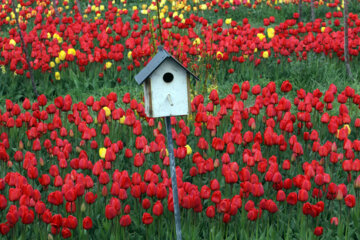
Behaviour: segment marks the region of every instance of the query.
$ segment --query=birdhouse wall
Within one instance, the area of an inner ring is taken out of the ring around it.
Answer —
[[[150,117],[179,116],[184,115],[188,115],[190,111],[189,89],[190,85],[188,73],[174,61],[171,59],[167,59],[153,72],[145,82],[144,86],[145,100],[145,108],[146,114]]]

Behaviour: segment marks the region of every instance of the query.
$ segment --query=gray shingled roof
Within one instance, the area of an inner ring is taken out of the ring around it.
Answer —
[[[196,76],[186,68],[177,60],[171,55],[161,46],[158,47],[158,52],[150,61],[135,77],[136,82],[140,85],[159,67],[162,63],[162,62],[168,58],[170,58],[174,60],[177,64],[193,76],[195,79],[199,80],[197,76]]]

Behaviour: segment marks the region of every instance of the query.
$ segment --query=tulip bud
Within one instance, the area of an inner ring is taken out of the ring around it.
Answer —
[[[214,168],[215,168],[219,167],[219,159],[215,159],[214,164]]]
[[[343,198],[343,194],[341,190],[339,190],[337,191],[336,200],[342,200]]]
[[[8,161],[7,164],[8,167],[11,168],[12,168],[13,164],[12,161]]]
[[[360,175],[359,175],[354,182],[354,186],[356,189],[360,188]]]
[[[337,146],[335,142],[333,142],[331,148],[332,153],[333,152],[337,152]]]
[[[145,145],[143,149],[143,153],[145,154],[149,154],[150,153],[150,149],[149,145]]]
[[[85,212],[86,210],[86,206],[84,202],[82,203],[80,208],[81,212]]]
[[[158,129],[160,132],[162,128],[162,124],[159,120],[157,129]]]
[[[214,137],[216,136],[216,129],[212,130],[211,131],[211,136]]]
[[[40,158],[39,160],[40,166],[44,166],[45,163],[44,162],[43,158]]]
[[[264,115],[262,119],[262,122],[265,123],[266,123],[266,116]]]
[[[69,135],[70,137],[74,137],[74,133],[72,129],[69,130]]]
[[[82,149],[78,146],[76,146],[76,152],[79,153],[80,153]]]
[[[30,141],[27,142],[27,147],[30,147],[31,145]]]
[[[85,141],[83,140],[81,140],[79,146],[80,144],[80,148],[81,147],[85,145]]]
[[[24,145],[22,141],[23,140],[20,140],[19,145],[19,150],[23,150],[24,149]]]
[[[53,235],[49,233],[48,236],[48,240],[53,240]]]
[[[104,185],[102,189],[102,194],[105,198],[108,194],[108,191],[106,186]]]
[[[325,162],[324,158],[321,158],[320,161],[320,165],[323,166]]]
[[[294,152],[291,156],[291,162],[294,162],[296,159],[296,154]]]

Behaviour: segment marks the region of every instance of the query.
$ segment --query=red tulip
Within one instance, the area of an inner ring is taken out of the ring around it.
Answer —
[[[130,215],[125,215],[121,217],[119,221],[119,222],[122,227],[126,227],[130,225],[131,225],[131,219]]]
[[[50,211],[50,210],[47,209],[42,215],[42,221],[48,224],[49,223],[51,223],[52,219],[52,215]]]
[[[308,200],[308,191],[304,190],[305,189],[300,189],[298,195],[298,200],[304,202]]]
[[[45,95],[43,94],[42,94],[38,96],[37,99],[37,100],[39,104],[39,106],[45,106],[47,102],[47,99]]]
[[[337,217],[332,217],[330,221],[330,224],[332,224],[336,226],[337,226],[339,221]]]
[[[296,192],[292,192],[290,193],[289,193],[286,199],[286,200],[289,205],[296,205],[298,199],[297,194]]]
[[[108,173],[104,171],[100,173],[99,178],[99,183],[103,185],[107,185],[105,184],[109,183],[110,179]]]
[[[52,192],[49,194],[47,199],[49,203],[50,203],[57,206],[62,204],[63,202],[63,196],[62,192],[58,191],[54,191],[56,192]]]
[[[4,210],[7,206],[7,200],[5,196],[1,194],[0,195],[0,210]]]
[[[220,203],[221,199],[221,193],[218,189],[217,191],[214,191],[211,197],[211,201],[217,204]]]
[[[76,200],[77,196],[75,190],[73,188],[69,189],[69,190],[65,192],[64,197],[66,201],[70,202],[74,202]]]
[[[53,215],[51,218],[51,225],[57,228],[61,227],[63,223],[63,219],[61,215],[59,214],[55,214],[57,215]]]
[[[209,206],[206,210],[206,216],[210,218],[213,218],[215,215],[215,207],[213,206]]]
[[[38,215],[42,215],[45,211],[46,210],[46,206],[44,202],[40,201],[38,201],[37,203],[36,201],[35,207],[35,211]]]
[[[214,179],[210,181],[210,187],[212,191],[215,191],[220,189],[220,185],[217,179]]]
[[[259,85],[254,85],[252,89],[251,90],[252,94],[254,95],[258,95],[261,91],[261,86]]]
[[[88,216],[86,216],[83,220],[83,228],[86,230],[88,230],[92,228],[93,224],[92,219]]]
[[[247,217],[250,221],[254,221],[258,218],[259,210],[258,210],[254,208],[252,209],[248,212]]]
[[[267,210],[271,213],[276,213],[278,210],[278,208],[275,202],[271,200],[268,200],[267,203]]]
[[[145,158],[145,157],[143,153],[137,153],[134,158],[134,166],[136,167],[140,167],[144,164]]]
[[[18,217],[19,219],[17,212],[13,211],[15,212],[11,212],[9,211],[6,215],[6,219],[10,225],[10,226],[14,226],[18,221]]]
[[[347,194],[345,198],[344,198],[346,206],[350,207],[348,208],[353,208],[356,204],[356,199],[354,195],[348,194],[348,196]]]
[[[41,150],[41,146],[40,141],[38,138],[36,138],[33,143],[32,148],[33,151],[37,151]]]
[[[9,200],[13,202],[19,200],[21,196],[21,189],[17,188],[10,188],[9,190],[9,194],[8,196]]]
[[[153,206],[153,210],[152,208],[153,213],[155,216],[159,216],[163,214],[163,206],[161,202],[159,201],[157,201]]]
[[[321,236],[323,233],[323,227],[319,226],[317,227],[316,227],[314,231],[314,235],[319,236]]]
[[[288,81],[290,80],[287,80],[283,82],[281,86],[281,91],[286,93],[287,92],[291,91],[292,90],[292,86],[290,82]]]
[[[70,238],[72,235],[70,229],[66,227],[63,227],[61,231],[61,233],[62,237],[66,239],[66,238]]]
[[[143,212],[142,221],[143,223],[147,225],[151,224],[153,222],[153,218],[149,213],[145,212],[144,214]]]
[[[240,93],[240,88],[238,84],[234,83],[232,87],[232,92],[233,94],[237,94]]]
[[[23,109],[28,110],[31,108],[31,104],[29,99],[27,98],[25,98],[22,105]]]
[[[231,204],[229,199],[222,199],[219,205],[218,206],[218,210],[223,213],[225,213],[229,211],[230,209]]]
[[[105,217],[110,220],[114,218],[115,216],[116,218],[117,213],[116,209],[111,205],[106,205],[105,210]]]

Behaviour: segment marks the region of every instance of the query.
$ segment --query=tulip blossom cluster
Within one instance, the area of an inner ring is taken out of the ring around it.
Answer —
[[[190,217],[206,224],[258,224],[274,216],[279,219],[286,218],[288,222],[298,217],[302,227],[318,235],[331,231],[331,225],[343,226],[347,215],[357,208],[360,184],[360,170],[358,130],[360,123],[357,112],[360,105],[360,95],[350,86],[340,91],[333,83],[324,93],[318,89],[311,92],[293,89],[291,82],[287,80],[279,86],[270,81],[266,86],[252,85],[247,81],[234,85],[227,95],[221,98],[215,89],[208,96],[196,95],[191,102],[191,116],[171,118],[180,206],[182,218]],[[132,232],[173,218],[173,195],[169,173],[169,160],[163,119],[147,118],[143,102],[127,93],[122,96],[112,92],[98,100],[91,96],[84,101],[74,102],[70,95],[57,97],[51,102],[42,94],[33,102],[26,98],[21,104],[7,100],[0,116],[0,160],[1,164],[0,187],[0,234],[7,235],[23,226],[46,226],[52,236],[60,234],[63,238],[92,236],[99,237],[98,232],[110,224],[117,226],[114,234],[126,236]],[[288,98],[288,92],[297,91],[294,98]],[[39,237],[49,233],[36,231]]]
[[[96,1],[83,10],[86,15],[81,15],[75,3],[70,10],[68,1],[63,1],[61,8],[61,18],[57,17],[50,1],[36,1],[20,2],[20,8],[15,9],[20,17],[19,23],[26,47],[30,48],[31,66],[35,71],[49,74],[53,80],[61,80],[61,72],[69,68],[83,72],[95,65],[102,66],[98,77],[104,77],[104,73],[112,68],[113,63],[117,64],[116,71],[122,71],[120,63],[124,63],[124,70],[129,72],[136,71],[146,65],[156,50],[156,46],[163,42],[164,46],[185,65],[200,73],[199,66],[204,65],[210,70],[215,61],[232,63],[232,67],[226,70],[232,74],[237,65],[248,61],[257,66],[265,59],[273,57],[280,63],[281,61],[306,60],[309,53],[322,54],[331,58],[336,57],[344,61],[344,34],[341,21],[343,16],[342,12],[335,7],[340,7],[340,1],[320,5],[328,10],[325,16],[321,16],[313,22],[297,22],[298,16],[297,12],[291,18],[279,23],[273,15],[263,19],[263,26],[253,28],[247,17],[236,21],[229,18],[223,20],[221,16],[214,23],[203,14],[213,10],[226,9],[226,11],[232,11],[241,6],[253,6],[249,1],[212,1],[194,6],[200,14],[187,13],[190,6],[185,4],[170,8],[164,0],[161,4],[161,36],[157,30],[159,26],[156,19],[156,3],[139,10],[136,6],[128,10],[123,0],[119,5],[110,1],[104,6],[101,1]],[[28,64],[22,48],[20,36],[13,18],[14,14],[11,4],[3,2],[0,6],[0,26],[5,27],[7,34],[0,37],[0,65],[17,74],[30,77]],[[359,55],[359,42],[360,20],[357,13],[349,13],[349,52],[351,60]],[[213,61],[206,61],[210,57]]]

